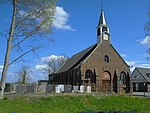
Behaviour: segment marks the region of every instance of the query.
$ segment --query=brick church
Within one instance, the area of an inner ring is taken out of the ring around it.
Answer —
[[[111,41],[111,38],[108,25],[107,24],[103,10],[101,10],[100,18],[97,27],[97,43],[78,53],[74,55],[68,60],[63,64],[63,65],[56,73],[49,75],[49,80],[54,84],[62,84],[66,85],[79,86],[84,85],[85,87],[87,86],[91,86],[91,90],[94,92],[106,92],[125,93],[129,93],[130,91],[130,71],[129,67],[119,54],[112,45],[110,39]]]

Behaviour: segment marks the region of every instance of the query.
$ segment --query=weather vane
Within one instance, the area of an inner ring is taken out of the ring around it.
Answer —
[[[104,4],[104,0],[101,0],[101,10],[103,10]]]

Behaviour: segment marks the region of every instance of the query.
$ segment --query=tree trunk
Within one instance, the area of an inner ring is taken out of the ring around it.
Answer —
[[[25,84],[26,82],[26,73],[27,75],[26,70],[24,70],[23,73],[22,79],[22,83]]]
[[[9,37],[7,41],[7,45],[5,57],[3,70],[2,73],[1,81],[0,88],[0,99],[3,99],[4,95],[5,84],[6,82],[6,77],[8,70],[9,64],[10,56],[12,45],[11,45],[13,40],[13,36],[15,24],[15,18],[17,10],[16,11],[17,0],[13,0],[13,12],[11,26],[9,34]]]

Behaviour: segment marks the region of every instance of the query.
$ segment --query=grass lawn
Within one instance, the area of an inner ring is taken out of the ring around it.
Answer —
[[[33,96],[33,97],[28,96],[20,97],[14,99],[10,98],[6,98],[2,100],[0,100],[0,113],[13,113],[11,112],[18,113],[81,113],[81,111],[126,111],[136,111],[139,113],[150,113],[150,100],[148,99],[135,97],[129,96],[100,96],[84,95],[80,95],[76,96],[72,95],[56,95],[58,96],[53,96],[38,98]]]

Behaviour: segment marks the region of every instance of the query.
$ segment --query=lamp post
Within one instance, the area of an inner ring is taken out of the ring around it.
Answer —
[[[145,92],[146,86],[145,88],[146,84],[145,81],[143,85],[144,85],[144,98],[145,96]]]

